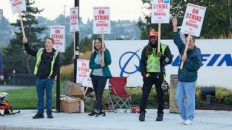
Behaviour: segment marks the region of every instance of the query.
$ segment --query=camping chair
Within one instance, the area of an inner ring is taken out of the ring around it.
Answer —
[[[109,97],[111,106],[111,110],[114,111],[118,109],[123,109],[124,112],[127,112],[128,108],[130,111],[131,107],[130,103],[131,99],[131,96],[129,95],[128,94],[125,87],[126,87],[127,79],[126,77],[113,77],[109,79]]]

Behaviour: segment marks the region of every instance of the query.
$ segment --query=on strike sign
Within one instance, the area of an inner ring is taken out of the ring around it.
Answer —
[[[72,32],[79,31],[79,27],[78,16],[78,7],[74,7],[76,8],[70,8],[70,31]]]
[[[152,3],[152,14],[151,23],[169,23],[170,11],[170,0],[153,0]]]
[[[65,52],[65,26],[59,25],[55,25],[57,26],[50,26],[50,37],[53,38],[54,42],[54,46],[53,47],[59,52]]]
[[[13,14],[23,11],[26,11],[26,4],[25,0],[10,0],[11,4],[11,6]]]
[[[84,86],[88,87],[92,87],[92,84],[90,76],[91,69],[89,67],[89,60],[77,59],[77,72],[76,79],[77,83],[79,83],[83,85]]]
[[[93,14],[94,12],[93,25],[93,33],[96,34],[109,34],[111,33],[110,22],[110,8],[108,7],[94,7],[93,12],[94,10]]]
[[[197,37],[201,35],[200,34],[204,18],[206,10],[206,7],[204,7],[188,3],[185,14],[181,29],[181,32],[192,35],[197,36]]]

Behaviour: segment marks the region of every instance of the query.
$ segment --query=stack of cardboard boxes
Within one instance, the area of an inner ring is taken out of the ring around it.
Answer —
[[[75,112],[80,112],[80,102],[84,100],[84,87],[83,87],[79,84],[73,83],[69,89],[69,91],[68,95],[64,96],[61,96],[60,101],[60,110],[64,112],[70,113]]]

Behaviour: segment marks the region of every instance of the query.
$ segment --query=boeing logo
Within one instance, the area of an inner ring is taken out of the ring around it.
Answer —
[[[140,70],[139,67],[140,58],[137,53],[140,50],[138,50],[135,52],[129,51],[122,54],[119,60],[119,66],[121,70],[120,75],[120,76],[124,77],[123,76],[124,73],[128,74],[132,74]],[[126,62],[123,62],[124,61]],[[139,65],[136,65],[137,64]]]

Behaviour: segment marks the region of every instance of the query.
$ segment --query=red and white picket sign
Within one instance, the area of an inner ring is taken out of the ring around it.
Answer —
[[[78,7],[73,7],[75,8],[70,8],[70,32],[74,32],[79,31],[79,22],[78,17],[79,19],[78,12]]]
[[[78,84],[79,83],[86,87],[92,87],[92,84],[90,76],[91,69],[89,67],[89,60],[77,59],[77,64],[76,62],[77,66],[76,80]]]
[[[96,34],[110,34],[111,32],[110,16],[110,8],[108,7],[94,7],[93,10],[94,17],[93,18],[93,33]]]
[[[169,23],[170,19],[169,21],[170,17],[170,0],[153,0],[152,3],[152,12],[151,23]]]
[[[196,5],[189,3],[188,3],[185,14],[183,22],[181,28],[181,32],[184,32],[182,33],[193,35],[198,37],[199,36],[200,36],[201,31],[204,18],[206,10],[206,7],[204,7]]]
[[[26,11],[26,4],[25,0],[10,0],[12,10],[13,14],[18,13],[19,13],[21,27],[22,31],[23,37],[27,37],[26,36],[25,32],[22,18],[21,13],[21,11]]]
[[[54,42],[54,46],[53,47],[59,52],[65,52],[65,26],[59,25],[55,25],[57,26],[50,26],[50,37],[53,38]]]
[[[10,0],[12,10],[13,14],[14,14],[18,13],[22,11],[26,11],[26,4],[25,0]]]

